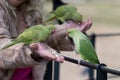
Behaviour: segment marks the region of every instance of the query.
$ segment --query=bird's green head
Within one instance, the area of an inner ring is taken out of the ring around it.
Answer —
[[[72,45],[75,45],[73,39],[75,35],[75,32],[78,31],[78,30],[74,28],[71,28],[67,30],[67,34],[66,38],[69,39]]]
[[[55,29],[55,26],[53,25],[49,25],[45,26],[47,27],[51,30]]]
[[[46,26],[53,34],[55,31],[55,26],[53,25],[48,25]]]
[[[73,18],[72,16],[73,21],[80,22],[82,22],[82,15],[80,13],[76,12],[75,14],[74,12]]]
[[[76,28],[71,28],[67,30],[67,34],[69,37],[73,37],[75,32],[78,31]]]

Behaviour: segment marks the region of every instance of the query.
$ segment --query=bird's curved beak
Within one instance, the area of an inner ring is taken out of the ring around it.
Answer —
[[[68,32],[66,32],[66,36],[65,39],[68,40],[69,40],[68,36]]]
[[[51,31],[51,34],[54,34],[56,32],[55,29]]]
[[[69,35],[67,31],[66,34],[67,37]]]

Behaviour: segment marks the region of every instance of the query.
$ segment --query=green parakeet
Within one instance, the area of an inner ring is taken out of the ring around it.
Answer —
[[[35,25],[27,29],[23,32],[15,39],[13,40],[8,44],[1,48],[1,50],[5,49],[18,43],[22,43],[29,44],[42,41],[45,41],[52,32],[53,30],[54,32],[55,26],[53,25],[49,25],[45,26],[41,25]]]
[[[72,20],[77,22],[81,22],[82,20],[82,15],[77,12],[77,8],[71,5],[65,5],[58,7],[55,11],[51,13],[50,17],[47,17],[49,18],[45,21],[47,22],[53,20],[53,19],[57,19],[61,21],[62,22],[66,21],[67,20]]]
[[[67,33],[68,31],[68,35],[73,41],[75,50],[84,60],[88,60],[88,61],[93,63],[98,64],[100,63],[97,56],[94,48],[91,42],[87,36],[78,30],[74,28],[70,28],[72,29],[68,29]]]

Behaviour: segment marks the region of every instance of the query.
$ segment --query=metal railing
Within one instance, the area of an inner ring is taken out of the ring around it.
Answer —
[[[109,33],[97,34],[93,33],[90,35],[89,36],[94,47],[95,49],[96,38],[99,37],[111,37],[120,36],[120,33]],[[89,71],[89,80],[95,80],[93,77],[94,77],[94,73],[93,69],[90,68]],[[96,80],[107,80],[107,77],[106,79],[102,79],[101,78],[101,74],[99,78],[101,79],[97,79]],[[100,75],[96,75],[98,76]],[[98,78],[99,77],[97,77],[97,78]]]
[[[115,75],[120,76],[120,71],[118,70],[113,69],[109,68],[108,68],[106,64],[95,64],[88,62],[87,62],[83,60],[80,61],[75,59],[64,56],[66,61],[68,61],[75,64],[80,64],[78,65],[84,66],[89,68],[89,80],[102,80],[107,80],[108,77],[108,73],[113,74]],[[51,71],[53,72],[49,72],[48,76],[50,73],[54,75],[51,75],[51,79],[50,77],[48,77],[44,80],[59,80],[59,70],[60,70],[59,66],[60,64],[58,62],[54,62],[54,65],[53,64],[50,66],[54,66],[54,67],[54,69],[53,67]],[[95,47],[96,39],[96,37],[105,37],[116,36],[120,36],[120,33],[105,34],[94,34],[94,33],[90,35],[89,36],[94,47]],[[94,77],[94,71],[92,70],[96,70],[97,71],[96,78],[96,79]],[[50,69],[52,68],[48,68],[48,70]]]
[[[89,72],[88,76],[89,74],[89,78],[88,80],[107,80],[108,76],[108,73],[113,74],[119,76],[120,76],[120,71],[118,70],[113,69],[109,68],[108,68],[106,64],[93,64],[89,62],[87,62],[83,60],[80,61],[75,59],[64,56],[66,61],[68,61],[75,64],[80,64],[78,65],[84,66],[89,68]],[[48,64],[46,74],[44,80],[59,80],[60,65],[58,62],[56,62],[50,61]],[[94,33],[90,35],[89,36],[94,47],[95,47],[96,39],[96,37],[107,37],[116,36],[120,36],[120,33],[116,33],[104,34],[94,34]],[[59,6],[64,5],[64,3],[60,0],[53,0],[53,10],[54,10]],[[98,71],[97,72],[96,77],[96,79],[94,77],[94,70]]]

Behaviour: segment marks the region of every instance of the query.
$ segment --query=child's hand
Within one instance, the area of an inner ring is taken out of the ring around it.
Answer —
[[[38,56],[36,57],[40,57],[47,60],[53,60],[59,62],[63,62],[64,61],[64,57],[60,55],[56,54],[52,54],[50,51],[50,49],[47,44],[41,43],[32,43],[30,46],[30,48],[36,53],[32,53],[36,55],[37,53]]]

